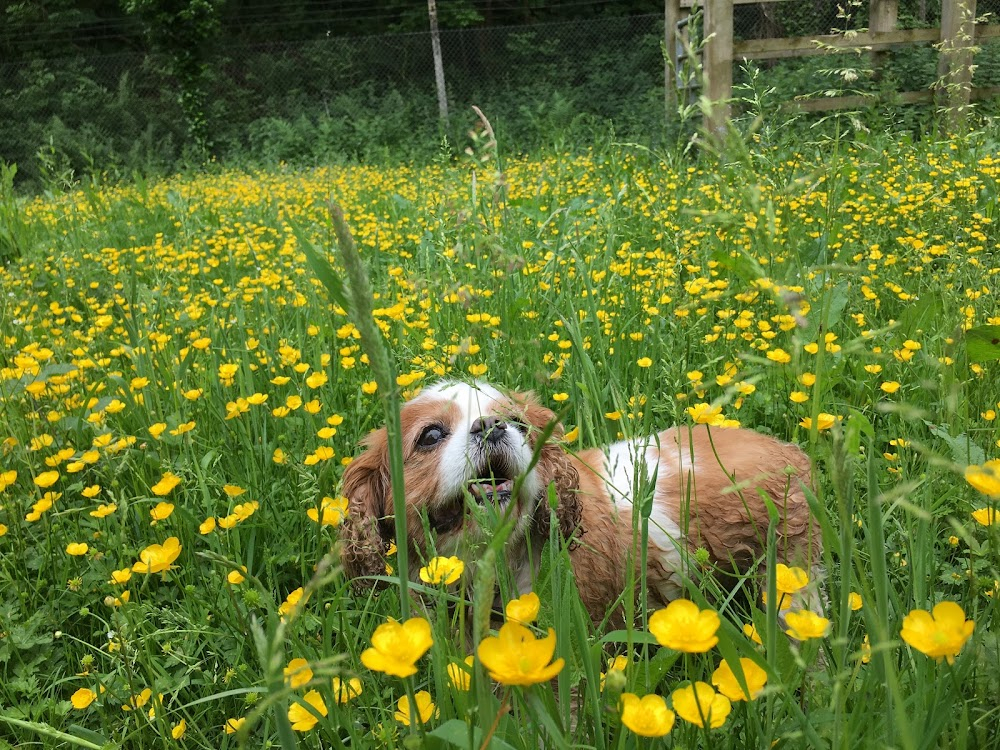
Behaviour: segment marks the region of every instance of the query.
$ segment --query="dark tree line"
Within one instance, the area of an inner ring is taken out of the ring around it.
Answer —
[[[4,62],[77,53],[107,53],[204,42],[210,27],[212,43],[308,40],[324,36],[358,36],[390,32],[427,31],[428,25],[426,0],[185,0],[0,0],[0,57]],[[479,26],[515,25],[606,16],[623,16],[662,12],[662,3],[652,0],[626,0],[622,3],[603,0],[442,0],[438,5],[440,26],[446,29]]]

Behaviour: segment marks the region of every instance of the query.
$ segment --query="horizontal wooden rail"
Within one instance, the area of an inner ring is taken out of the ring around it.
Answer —
[[[806,56],[817,54],[842,52],[859,49],[875,51],[916,43],[935,43],[940,41],[940,29],[936,28],[898,30],[878,33],[864,32],[852,35],[843,34],[734,41],[733,50],[734,58],[757,59],[773,59]],[[975,42],[1000,38],[1000,24],[978,24],[975,31]]]
[[[743,5],[769,3],[788,2],[792,0],[732,0],[734,5]],[[704,7],[706,3],[706,0],[680,0],[679,8],[689,9],[696,6],[700,7]]]
[[[859,109],[876,105],[881,102],[905,104],[926,103],[932,102],[936,96],[934,91],[919,91],[895,93],[887,95],[872,94],[868,95],[856,95],[794,100],[783,104],[782,108],[805,112],[821,112],[842,109]],[[979,87],[970,89],[970,99],[975,100],[984,100],[1000,95],[1000,87]]]

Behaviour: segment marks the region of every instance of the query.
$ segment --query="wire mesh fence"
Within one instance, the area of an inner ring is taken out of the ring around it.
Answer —
[[[219,45],[206,56],[208,91],[205,107],[216,155],[254,160],[367,158],[388,151],[404,155],[440,142],[429,33],[400,33],[363,37],[326,35],[300,42]],[[458,140],[475,120],[469,105],[479,105],[509,146],[528,148],[562,134],[581,139],[612,127],[617,134],[653,139],[671,125],[664,104],[663,16],[658,14],[503,27],[480,27],[440,32],[452,120],[449,135]],[[39,170],[169,168],[182,158],[191,141],[178,100],[178,82],[170,78],[165,60],[147,52],[108,55],[37,58],[0,64],[0,158],[19,163],[26,177]],[[834,4],[826,0],[736,5],[733,20],[736,40],[827,34],[867,26],[867,2]],[[840,63],[864,66],[869,61],[856,54],[760,62],[763,83],[780,99],[811,93],[834,84],[831,71]],[[929,44],[889,53],[877,85],[910,90],[929,86],[935,75],[935,53]],[[898,28],[932,27],[940,23],[940,0],[902,1]],[[976,85],[1000,85],[1000,55],[992,44],[977,58]],[[1000,0],[979,0],[980,16],[1000,12]],[[852,13],[837,12],[845,4]]]

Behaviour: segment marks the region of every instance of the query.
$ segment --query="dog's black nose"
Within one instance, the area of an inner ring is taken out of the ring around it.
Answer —
[[[474,422],[469,430],[472,435],[478,435],[485,438],[488,442],[496,442],[503,438],[503,434],[507,427],[506,423],[497,417],[491,416],[477,418]]]

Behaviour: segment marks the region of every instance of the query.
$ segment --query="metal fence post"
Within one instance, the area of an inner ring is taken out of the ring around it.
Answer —
[[[430,24],[432,48],[439,113],[442,127],[447,128],[448,122],[448,105],[439,32],[437,14],[436,0],[428,0],[428,8]]]

